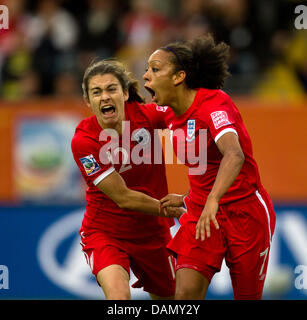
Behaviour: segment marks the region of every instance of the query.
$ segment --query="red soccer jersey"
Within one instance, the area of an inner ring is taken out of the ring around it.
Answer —
[[[245,161],[239,174],[232,185],[220,200],[220,204],[228,203],[248,196],[255,192],[261,185],[258,169],[257,165],[253,157],[251,140],[245,127],[240,114],[237,108],[226,93],[220,90],[201,89],[198,89],[193,103],[184,114],[176,117],[173,113],[166,112],[166,122],[168,126],[173,132],[173,144],[175,152],[180,160],[184,154],[184,162],[190,169],[199,167],[198,172],[205,171],[201,174],[196,174],[189,172],[190,189],[189,194],[191,200],[201,205],[205,204],[208,195],[212,188],[218,171],[222,156],[216,145],[216,141],[226,132],[233,132],[237,134],[245,157]],[[207,164],[205,170],[201,167],[189,161],[195,145],[195,156],[207,152]],[[200,129],[207,129],[207,146],[200,141]],[[180,134],[177,129],[182,133]]]
[[[154,154],[154,129],[165,127],[162,114],[164,109],[156,108],[154,104],[142,105],[135,102],[125,103],[125,121],[131,121],[125,127],[123,135],[112,141],[117,141],[118,145],[112,149],[107,148],[110,138],[102,142],[102,129],[98,123],[96,116],[89,117],[81,122],[76,129],[71,145],[74,158],[88,186],[86,193],[86,210],[82,224],[83,229],[93,228],[102,230],[113,236],[125,239],[142,238],[166,231],[174,224],[174,219],[154,216],[138,212],[120,209],[112,200],[95,186],[115,170],[119,172],[129,188],[139,191],[158,199],[164,197],[168,192],[164,160],[162,156],[162,164],[154,164],[152,159]],[[133,152],[141,155],[146,153],[147,157],[140,158],[144,163],[136,164],[133,160]],[[112,161],[107,162],[111,155]],[[127,138],[129,131],[131,136]],[[122,143],[123,138],[126,142]],[[147,149],[148,153],[143,150]]]

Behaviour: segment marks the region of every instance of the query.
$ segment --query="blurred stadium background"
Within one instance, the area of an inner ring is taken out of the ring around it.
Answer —
[[[255,157],[259,165],[263,183],[272,197],[277,214],[277,225],[272,247],[264,299],[307,299],[307,293],[307,260],[307,82],[307,30],[297,30],[294,26],[295,15],[294,8],[305,2],[289,0],[91,0],[76,2],[69,0],[0,0],[9,10],[9,29],[0,29],[0,225],[2,238],[0,252],[0,299],[101,299],[103,295],[90,273],[80,249],[78,232],[84,209],[84,185],[70,152],[70,141],[76,125],[90,113],[83,103],[81,93],[81,79],[86,66],[95,57],[105,58],[115,56],[123,60],[141,82],[146,60],[153,49],[171,41],[190,38],[211,31],[218,40],[223,40],[231,45],[230,69],[231,75],[224,89],[233,99],[241,111],[253,142]],[[223,266],[222,271],[214,278],[208,294],[208,299],[233,299],[227,268]],[[179,164],[167,166],[170,192],[186,192],[188,185],[185,168]],[[141,290],[132,290],[132,299],[149,299]],[[4,281],[4,265],[8,271],[8,281]]]

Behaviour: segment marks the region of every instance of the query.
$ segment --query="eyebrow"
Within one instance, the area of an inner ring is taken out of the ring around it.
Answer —
[[[150,63],[159,62],[157,63],[162,63],[162,61],[158,60],[153,60],[147,63],[149,65]]]
[[[113,86],[118,86],[118,84],[116,83],[112,83],[108,85],[107,84],[106,89],[107,89]],[[91,90],[89,91],[97,90],[97,89],[101,90],[101,87],[97,86],[94,87],[89,89]]]
[[[171,65],[171,62],[167,60],[165,61],[163,61],[155,59],[156,60],[152,60],[149,62],[147,62],[147,67],[152,64],[157,63],[158,63],[163,66],[165,64]]]

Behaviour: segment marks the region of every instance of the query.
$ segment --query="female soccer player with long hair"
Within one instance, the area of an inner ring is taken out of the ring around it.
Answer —
[[[171,238],[170,228],[174,223],[173,219],[161,215],[159,200],[168,193],[164,162],[156,164],[152,161],[136,163],[129,156],[133,148],[146,148],[153,153],[154,147],[151,143],[155,128],[163,127],[163,112],[153,104],[144,104],[138,90],[138,84],[118,61],[110,60],[102,60],[91,63],[85,72],[82,84],[85,102],[94,115],[82,121],[77,127],[71,144],[74,158],[88,186],[86,193],[87,204],[80,232],[82,249],[89,265],[107,299],[117,300],[130,299],[129,274],[131,269],[138,280],[133,286],[142,287],[149,293],[152,299],[170,299],[174,296],[175,284],[174,259],[166,249],[166,245]],[[174,217],[182,213],[176,209],[172,211]]]

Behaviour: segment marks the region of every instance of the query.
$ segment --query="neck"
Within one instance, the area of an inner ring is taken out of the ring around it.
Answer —
[[[122,122],[126,119],[124,119],[113,124],[110,124],[106,125],[106,124],[102,122],[97,119],[98,123],[103,130],[111,129],[116,131],[117,132],[119,136],[121,136],[124,129],[124,122]]]
[[[176,93],[176,97],[171,105],[170,105],[175,114],[178,116],[184,113],[192,104],[195,98],[197,92],[195,89],[181,88]]]

